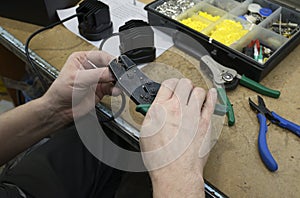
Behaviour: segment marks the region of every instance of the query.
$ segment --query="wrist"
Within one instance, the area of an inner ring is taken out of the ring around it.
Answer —
[[[153,189],[153,197],[203,197],[205,196],[204,191],[204,180],[201,174],[193,173],[191,173],[185,174],[183,170],[181,176],[176,177],[176,178],[170,175],[159,175],[159,173],[155,173],[151,172],[150,173]]]
[[[54,129],[58,129],[66,125],[72,121],[71,116],[72,118],[72,112],[69,112],[69,113],[46,96],[45,95],[35,100],[39,117],[40,117],[41,122],[49,125],[50,124]],[[70,113],[70,117],[69,115]]]

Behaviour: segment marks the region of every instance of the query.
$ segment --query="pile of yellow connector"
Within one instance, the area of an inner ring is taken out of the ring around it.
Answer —
[[[220,16],[214,16],[210,14],[206,13],[208,12],[202,12],[201,10],[198,14],[198,15],[207,19],[214,22],[218,20],[219,18],[220,20]]]
[[[201,31],[209,25],[209,24],[210,23],[199,20],[197,17],[189,17],[191,18],[187,18],[180,21],[183,24],[191,28],[200,32]]]
[[[245,30],[240,22],[235,21],[226,19],[228,20],[225,20],[221,22],[222,23],[216,25],[214,29],[210,34],[209,36],[213,39],[214,39],[222,43],[227,46],[229,46],[240,39],[242,37],[249,32],[247,31],[249,30]]]
[[[205,12],[200,11],[198,14],[188,18],[179,21],[183,24],[191,28],[200,32],[210,24],[210,22],[209,21],[211,21],[213,22],[219,19],[221,17],[219,16],[214,16]],[[201,19],[201,17],[206,19]],[[208,21],[204,20],[207,19]]]

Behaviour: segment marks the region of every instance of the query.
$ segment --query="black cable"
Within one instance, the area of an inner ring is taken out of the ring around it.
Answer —
[[[79,13],[75,14],[62,20],[56,22],[40,29],[31,34],[27,39],[25,46],[25,53],[28,61],[31,67],[34,72],[38,77],[41,83],[43,92],[45,92],[46,91],[48,87],[46,82],[42,77],[41,73],[39,71],[36,67],[36,66],[33,62],[30,56],[29,50],[29,46],[30,42],[33,38],[34,37],[38,34],[44,31],[52,28],[69,20],[75,17],[77,17],[81,15],[83,15],[83,13]]]
[[[40,81],[42,86],[42,90],[45,92],[46,91],[48,87],[46,82],[42,77],[41,73],[39,71],[36,67],[36,66],[33,62],[30,56],[29,49],[29,45],[31,40],[38,34],[44,31],[52,28],[58,25],[70,20],[75,17],[77,17],[84,14],[85,13],[78,13],[76,14],[75,14],[62,20],[56,22],[40,29],[31,34],[27,39],[25,46],[25,51],[27,59],[31,67],[34,72],[38,77]],[[113,115],[110,117],[106,119],[100,119],[99,117],[99,122],[108,122],[113,120],[121,115],[121,114],[124,110],[126,102],[125,103],[126,99],[125,96],[123,92],[121,92],[122,101],[120,109]],[[102,40],[101,47],[101,49],[108,38],[111,38],[109,37],[107,38]],[[112,36],[120,35],[119,34],[119,33],[113,33]]]

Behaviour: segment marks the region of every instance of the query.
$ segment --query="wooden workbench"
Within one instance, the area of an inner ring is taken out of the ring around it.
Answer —
[[[299,185],[300,177],[300,138],[293,134],[273,124],[269,125],[269,131],[267,134],[267,139],[270,150],[279,165],[279,170],[274,173],[267,170],[260,159],[257,146],[257,141],[259,126],[256,115],[250,108],[248,102],[249,97],[256,101],[257,93],[241,86],[233,91],[227,93],[233,105],[236,117],[236,124],[230,128],[225,122],[220,138],[212,150],[205,171],[205,178],[211,183],[230,197],[300,197],[300,191]],[[300,124],[300,93],[299,89],[300,77],[300,46],[298,46],[273,70],[260,82],[264,85],[281,91],[281,95],[279,99],[263,97],[269,109],[290,120]],[[30,46],[33,51],[53,66],[59,70],[61,69],[68,56],[73,52],[78,51],[95,49],[89,44],[72,33],[62,26],[58,26],[35,37]],[[0,17],[0,26],[6,30],[19,40],[24,43],[29,35],[39,27],[34,25]],[[182,70],[190,79],[195,79],[189,67],[183,67]],[[160,59],[175,59],[171,53],[170,55],[163,55]],[[10,67],[2,61],[0,67]],[[2,53],[1,59],[5,58]]]

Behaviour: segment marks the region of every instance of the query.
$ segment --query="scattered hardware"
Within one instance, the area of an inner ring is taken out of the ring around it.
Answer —
[[[284,23],[282,23],[279,19],[279,21],[272,23],[271,30],[272,30],[277,33],[281,35],[282,35],[287,38],[291,38],[294,34],[300,30],[299,24],[290,22]]]
[[[195,5],[194,1],[190,0],[170,0],[166,1],[162,4],[157,7],[156,10],[161,13],[169,17],[174,19],[176,17],[181,13],[194,6]]]
[[[256,3],[252,3],[248,5],[248,9],[246,14],[240,16],[240,18],[244,19],[253,24],[257,24],[256,25],[260,23],[266,18],[272,14],[274,12],[269,8],[264,8],[259,5],[259,4]]]
[[[273,50],[267,46],[263,44],[262,43],[260,40],[256,39],[257,40],[252,40],[247,46],[243,48],[243,53],[252,58],[258,62],[262,64],[264,64],[270,57],[273,53]]]

